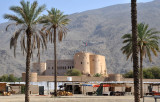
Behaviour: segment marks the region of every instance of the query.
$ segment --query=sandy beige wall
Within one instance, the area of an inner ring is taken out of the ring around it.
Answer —
[[[81,53],[76,53],[74,57],[74,65],[75,69],[81,70],[80,71],[84,74],[90,74],[90,58],[89,57],[90,53],[86,53],[80,52]]]
[[[59,81],[67,81],[67,77],[72,77],[72,81],[88,81],[86,82],[93,81],[105,81],[108,79],[105,77],[93,77],[79,76],[58,76],[57,79]],[[54,81],[54,76],[38,76],[38,82],[45,81]]]
[[[37,82],[37,73],[31,73],[30,76],[30,82]],[[22,81],[25,82],[26,74],[27,73],[22,73]]]

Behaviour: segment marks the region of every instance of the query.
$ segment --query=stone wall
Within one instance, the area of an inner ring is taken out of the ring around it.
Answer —
[[[30,85],[30,94],[39,94],[39,86],[37,85]]]
[[[80,81],[84,82],[93,81],[105,81],[109,79],[106,77],[94,77],[80,76],[57,76],[57,81],[67,81],[67,77],[72,77],[72,81]],[[38,82],[45,81],[54,81],[54,76],[38,76],[38,81],[37,79]]]

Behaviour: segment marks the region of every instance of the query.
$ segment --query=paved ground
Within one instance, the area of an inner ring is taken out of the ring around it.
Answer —
[[[134,97],[132,96],[86,96],[80,95],[68,96],[64,96],[56,98],[52,98],[51,96],[39,96],[33,95],[31,96],[30,97],[30,101],[33,102],[134,102]],[[24,95],[12,95],[10,96],[0,96],[0,102],[24,102]],[[148,96],[146,99],[145,97],[145,102],[155,102],[154,100],[155,99],[150,97],[149,99]],[[141,102],[143,102],[143,99],[141,99]],[[160,102],[160,98],[159,100],[157,102]]]

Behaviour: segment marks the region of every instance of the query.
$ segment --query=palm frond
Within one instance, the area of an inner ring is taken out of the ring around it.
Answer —
[[[149,29],[149,25],[144,23],[139,23],[138,26],[138,36],[137,40],[138,42],[138,46],[141,47],[137,50],[140,51],[139,49],[142,49],[142,55],[144,56],[148,56],[150,61],[152,61],[151,55],[152,55],[150,51],[152,51],[155,56],[157,56],[157,52],[159,52],[158,39],[159,41],[160,37],[158,34],[160,34],[160,33],[158,30],[157,32],[155,28],[153,28]],[[131,54],[132,56],[132,35],[130,34],[126,34],[122,36],[122,39],[124,39],[123,42],[125,44],[127,44],[121,48],[123,54],[126,54],[127,58],[128,59]]]
[[[18,16],[6,14],[4,16],[5,19],[13,20],[11,21],[16,21],[16,23],[21,24],[25,23],[24,22],[23,19],[18,18]]]

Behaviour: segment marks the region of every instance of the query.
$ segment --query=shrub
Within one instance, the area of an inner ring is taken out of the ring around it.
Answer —
[[[94,77],[101,77],[102,75],[103,74],[96,73],[95,75],[94,73]]]
[[[68,70],[66,74],[68,76],[81,76],[81,72],[79,70],[75,69],[70,69],[72,70]]]

